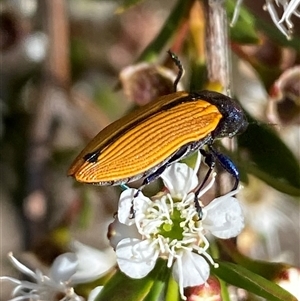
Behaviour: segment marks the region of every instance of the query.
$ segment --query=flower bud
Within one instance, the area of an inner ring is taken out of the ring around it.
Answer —
[[[120,80],[122,84],[124,91],[125,95],[131,100],[138,105],[144,105],[157,98],[160,96],[166,95],[174,92],[173,84],[176,77],[176,74],[170,69],[160,66],[150,64],[146,63],[142,63],[130,66],[129,66],[122,70],[120,74]]]
[[[212,276],[208,278],[207,282],[201,285],[192,287],[189,287],[184,290],[185,296],[187,297],[187,301],[203,301],[207,300],[220,301],[222,300],[221,293],[221,288],[219,280],[215,277]]]

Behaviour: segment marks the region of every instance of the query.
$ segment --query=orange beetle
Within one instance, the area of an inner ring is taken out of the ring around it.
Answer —
[[[83,150],[77,157],[69,169],[68,174],[80,182],[101,185],[121,185],[144,177],[142,187],[155,179],[171,164],[208,145],[210,151],[209,155],[213,158],[217,158],[225,169],[235,177],[236,181],[234,188],[239,184],[239,173],[230,159],[214,150],[212,145],[216,138],[231,137],[244,131],[248,123],[241,107],[231,98],[222,94],[212,91],[190,92],[177,92],[161,97],[114,122],[102,130]],[[179,73],[174,84],[175,90],[183,70],[177,57],[171,53],[172,57],[179,69]]]

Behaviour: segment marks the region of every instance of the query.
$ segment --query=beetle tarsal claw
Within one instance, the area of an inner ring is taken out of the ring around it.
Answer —
[[[202,208],[198,199],[197,195],[195,193],[195,196],[194,201],[197,213],[198,213],[199,221],[202,220],[203,216],[203,213]]]
[[[134,210],[134,206],[132,202],[132,205],[130,209],[130,215],[129,219],[134,219],[135,217],[135,212],[137,211]]]
[[[137,197],[138,197],[139,193],[141,192],[142,188],[141,188],[137,190],[133,196],[133,199]],[[133,200],[132,201],[133,203]]]
[[[134,219],[135,217],[134,201],[135,198],[138,197],[139,193],[140,193],[142,188],[139,188],[134,194],[131,201],[130,214],[130,219]]]

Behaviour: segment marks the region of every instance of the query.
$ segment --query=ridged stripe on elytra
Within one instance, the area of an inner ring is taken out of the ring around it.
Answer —
[[[203,107],[202,112],[200,109],[185,103],[170,110],[165,114],[162,112],[152,117],[128,132],[118,139],[116,147],[110,146],[109,145],[110,151],[106,153],[106,149],[102,150],[102,154],[101,156],[102,162],[113,158],[114,161],[119,157],[127,157],[134,151],[138,151],[139,155],[141,152],[137,149],[125,147],[131,145],[135,141],[138,148],[140,144],[144,148],[152,145],[146,145],[148,139],[153,137],[152,134],[158,134],[157,130],[164,133],[169,139],[173,132],[178,136],[181,136],[188,132],[184,128],[188,122],[186,116],[195,117],[195,111],[197,108],[197,115],[201,115],[201,119],[203,119],[203,123],[209,116],[208,108]],[[205,125],[197,123],[198,133],[198,138],[200,127],[204,128]],[[176,141],[173,142],[171,138],[170,145],[175,145],[176,150]],[[206,103],[206,107],[213,107],[208,103]],[[159,141],[163,141],[163,137],[159,137]],[[207,113],[203,113],[206,108]],[[207,121],[211,123],[211,118]],[[187,125],[191,128],[191,123]],[[150,147],[148,152],[151,152]],[[156,139],[158,136],[154,136]],[[128,153],[125,153],[126,149]]]
[[[151,152],[150,147],[154,148],[158,146],[168,146],[169,140],[167,139],[163,140],[161,136],[159,139],[158,144],[154,144],[154,140],[152,140],[152,136],[149,137],[151,138],[145,141],[143,136],[138,140],[136,144],[137,148],[131,147],[129,143],[127,149],[130,153],[129,155],[139,150],[141,156],[144,160],[137,160],[136,157],[127,157],[127,161],[124,153],[120,156],[114,157],[112,161],[107,161],[105,157],[100,156],[99,159],[100,168],[96,173],[95,171],[96,165],[92,164],[87,166],[86,175],[87,177],[91,170],[95,177],[92,177],[99,180],[99,174],[105,176],[105,169],[109,174],[111,176],[117,178],[122,178],[126,176],[130,176],[135,175],[144,169],[141,168],[145,167],[145,162],[147,170],[152,164],[154,159],[155,164],[161,162],[160,157],[162,155],[164,159],[168,154],[173,153],[173,150],[169,148],[160,148],[166,152],[160,154],[156,153],[156,156],[152,157],[148,156]],[[180,130],[178,133],[181,137],[186,134],[185,132]],[[180,138],[176,140],[175,139],[176,145],[181,144]],[[190,136],[195,137],[191,134],[192,135],[184,137],[189,140]],[[118,151],[123,148],[122,144],[117,150]],[[113,171],[118,168],[117,175]],[[143,145],[143,150],[138,146]],[[114,147],[107,147],[111,150]],[[186,139],[183,144],[183,146],[186,142]],[[143,142],[144,144],[138,144]],[[143,152],[144,149],[147,152]],[[149,159],[145,160],[145,157]],[[159,160],[156,160],[158,156]],[[127,166],[130,169],[126,169]],[[82,170],[83,174],[85,172]],[[194,141],[194,138],[191,140]],[[119,172],[122,171],[122,174]],[[202,133],[204,136],[206,135]],[[127,171],[129,172],[127,175]],[[107,178],[107,180],[111,177]]]
[[[191,103],[184,103],[166,111],[160,112],[151,117],[127,132],[114,143],[110,144],[101,151],[97,162],[84,164],[81,167],[77,177],[79,181],[92,182],[101,182],[112,181],[125,178],[129,178],[145,171],[160,163],[160,162],[174,153],[179,147],[191,142],[199,140],[205,137],[215,129],[222,116],[216,107],[198,99]],[[153,149],[157,150],[153,155]],[[206,108],[206,112],[202,111]],[[163,123],[163,128],[160,127]]]
[[[110,148],[110,152],[105,152],[106,148],[101,151],[102,155],[101,157],[103,162],[111,157],[115,160],[118,156],[122,156],[127,154],[124,154],[124,147],[127,145],[129,145],[138,138],[133,135],[138,134],[140,139],[145,142],[147,138],[151,134],[153,126],[155,126],[154,130],[157,130],[157,128],[160,128],[160,125],[164,125],[163,130],[168,133],[167,130],[169,130],[168,125],[169,123],[170,129],[174,129],[174,123],[176,124],[177,120],[176,119],[176,113],[169,111],[167,116],[159,115],[158,120],[151,118],[150,120],[146,121],[132,129],[117,140],[118,147],[112,149],[111,146],[107,146]],[[193,114],[194,108],[189,111],[184,108],[179,107],[175,109],[182,119],[182,113]],[[142,136],[144,132],[146,136]],[[203,127],[203,125],[200,126]]]
[[[158,113],[147,120],[143,121],[141,124],[137,125],[132,129],[126,133],[124,133],[117,141],[119,146],[115,148],[111,147],[109,152],[105,152],[106,148],[101,151],[102,155],[102,160],[108,160],[111,158],[115,159],[120,156],[125,156],[129,154],[124,153],[125,149],[123,147],[132,143],[138,138],[140,142],[140,140],[146,142],[148,137],[155,131],[158,129],[164,130],[163,131],[168,134],[168,130],[174,129],[176,127],[178,120],[178,116],[180,119],[184,118],[185,114],[192,114],[194,109],[190,110],[186,105],[179,105],[179,106],[168,111],[168,113],[162,115],[162,112]],[[130,152],[132,151],[126,149]],[[114,144],[111,144],[109,147]],[[137,135],[138,137],[134,136]]]
[[[112,123],[105,128],[97,135],[92,139],[83,151],[79,154],[70,167],[68,171],[68,175],[74,175],[76,178],[76,174],[86,160],[84,158],[87,154],[95,152],[99,150],[101,151],[106,145],[108,145],[114,141],[125,132],[136,124],[144,120],[150,116],[160,111],[162,107],[167,108],[171,106],[175,106],[177,102],[186,101],[192,101],[188,97],[188,92],[180,91],[175,93],[163,96],[148,104],[136,110],[116,121]]]

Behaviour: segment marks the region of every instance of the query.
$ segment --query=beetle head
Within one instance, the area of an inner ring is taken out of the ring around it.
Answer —
[[[231,98],[220,93],[205,90],[194,94],[196,98],[200,98],[216,106],[222,115],[223,116],[213,134],[213,138],[232,137],[242,133],[246,130],[248,126],[248,122],[246,117],[240,105]]]

